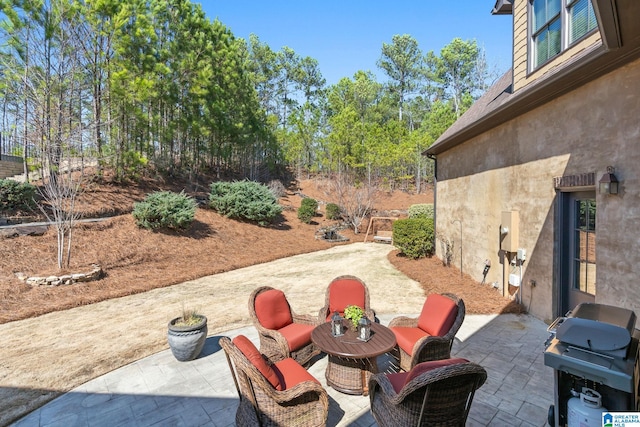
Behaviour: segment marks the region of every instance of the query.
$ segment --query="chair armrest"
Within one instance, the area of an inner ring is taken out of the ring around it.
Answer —
[[[433,360],[440,360],[449,358],[451,349],[452,340],[443,337],[433,336],[427,336],[418,340],[414,345],[411,357],[411,365],[412,367],[421,362]]]
[[[412,318],[404,316],[393,318],[389,324],[389,328],[394,327],[417,327],[418,323],[418,318]]]
[[[318,399],[327,411],[329,405],[327,392],[320,384],[314,381],[304,381],[289,389],[282,391],[278,391],[272,388],[274,400],[280,403],[286,403],[305,395],[309,394],[318,396]]]
[[[318,324],[322,324],[322,323],[326,322],[326,318],[329,313],[328,312],[328,306],[325,306],[321,308],[318,313],[318,319],[317,317]]]
[[[318,318],[314,316],[305,314],[306,315],[303,315],[292,313],[293,322],[296,323],[311,325],[317,325],[321,324]]]
[[[264,343],[265,339],[267,342],[267,348],[264,349],[264,353],[270,360],[275,361],[280,359],[280,357],[274,358],[273,351],[270,351],[269,348],[274,347],[278,347],[278,352],[283,358],[289,356],[290,352],[288,343],[286,339],[279,331],[275,330],[267,329],[256,324],[256,328],[260,336],[261,343]]]
[[[447,378],[453,378],[457,376],[473,374],[477,377],[477,385],[478,389],[486,381],[487,375],[486,370],[481,366],[473,362],[467,362],[441,367],[424,373],[416,377],[406,384],[397,396],[400,401],[418,389]]]
[[[372,403],[375,393],[382,392],[387,400],[395,405],[399,404],[406,398],[419,389],[446,378],[450,378],[458,375],[471,374],[478,375],[478,387],[482,385],[486,381],[487,375],[485,370],[481,366],[472,362],[468,362],[435,369],[432,371],[426,372],[418,376],[405,385],[397,394],[386,374],[375,374],[371,376],[369,382],[370,399]]]
[[[368,383],[369,391],[369,395],[371,404],[373,404],[376,393],[381,393],[385,396],[385,400],[387,400],[391,402],[395,405],[399,404],[401,401],[398,394],[396,392],[386,374],[382,373],[378,373],[371,376]]]

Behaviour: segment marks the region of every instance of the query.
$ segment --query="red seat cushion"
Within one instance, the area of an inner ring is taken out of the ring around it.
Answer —
[[[422,338],[431,335],[419,328],[407,327],[392,327],[391,329],[395,336],[398,346],[408,354],[410,355],[413,354],[413,348],[415,344],[418,340]]]
[[[293,321],[290,307],[283,292],[275,289],[271,289],[260,293],[256,296],[254,306],[257,318],[262,326],[267,329],[277,330],[292,323]]]
[[[352,278],[342,278],[333,281],[329,286],[329,309],[330,313],[337,311],[344,314],[344,309],[349,305],[356,305],[364,309],[365,309],[365,289],[360,281]]]
[[[466,359],[460,358],[452,358],[440,360],[423,362],[416,365],[414,367],[408,374],[405,380],[405,385],[411,381],[420,375],[425,373],[441,367],[464,363],[470,362]]]
[[[396,393],[397,394],[401,391],[404,386],[406,382],[406,377],[408,376],[408,372],[400,372],[402,373],[398,373],[386,374],[386,375],[390,382]]]
[[[305,381],[313,381],[319,384],[319,381],[309,373],[297,362],[291,358],[287,358],[273,364],[273,368],[277,373],[281,379],[283,385],[282,390],[287,390]]]
[[[456,303],[448,297],[437,294],[432,294],[427,297],[423,307],[422,311],[418,320],[418,327],[422,329],[432,336],[443,336],[448,332],[455,321],[458,311]]]
[[[276,390],[282,390],[283,388],[280,379],[272,367],[268,365],[254,344],[244,335],[239,335],[232,340],[233,343],[262,374]]]
[[[290,351],[295,351],[310,343],[311,341],[311,334],[315,326],[306,324],[292,323],[278,330],[284,337],[287,341]]]

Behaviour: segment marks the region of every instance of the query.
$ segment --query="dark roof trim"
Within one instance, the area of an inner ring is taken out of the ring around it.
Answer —
[[[540,78],[526,87],[515,92],[494,108],[489,103],[476,120],[472,120],[468,123],[462,122],[457,130],[454,125],[447,131],[429,148],[422,154],[437,155],[540,106],[640,57],[640,26],[635,22],[640,8],[640,1],[632,0],[593,0],[600,5],[608,3],[617,7],[618,28],[608,28],[615,24],[611,19],[598,22],[608,27],[600,34],[610,35],[618,32],[623,43],[619,49],[613,50],[603,44],[598,44],[590,47],[575,57],[562,64],[557,72]],[[464,114],[459,121],[464,119]]]
[[[622,45],[620,25],[618,17],[617,7],[615,0],[592,0],[592,3],[597,20],[600,32],[604,46],[609,50],[620,48]]]
[[[512,4],[512,0],[496,0],[495,6],[491,12],[491,14],[496,15],[508,15],[512,14],[513,5]]]

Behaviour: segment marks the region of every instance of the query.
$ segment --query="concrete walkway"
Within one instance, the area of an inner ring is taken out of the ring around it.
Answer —
[[[147,357],[90,381],[43,406],[16,422],[14,426],[64,427],[79,426],[233,426],[238,398],[224,353],[218,344],[220,335],[210,336],[200,357],[192,362],[177,362],[168,349]],[[543,344],[548,335],[544,323],[530,316],[508,314],[504,315],[467,315],[453,345],[453,354],[481,364],[488,372],[488,380],[475,395],[467,426],[545,426],[549,405],[553,403],[553,370],[543,365]],[[330,402],[328,426],[376,426],[370,412],[368,397],[344,395],[326,386],[324,375],[327,357],[322,357],[308,369],[328,391]],[[243,327],[223,334],[232,337],[242,333],[258,344],[257,335],[253,327]],[[381,356],[378,361],[382,370],[390,361],[388,356]],[[387,325],[393,316],[380,316],[381,323]]]

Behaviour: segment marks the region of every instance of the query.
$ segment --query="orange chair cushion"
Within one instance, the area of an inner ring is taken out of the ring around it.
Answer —
[[[455,321],[458,311],[457,304],[449,298],[438,294],[432,294],[427,297],[423,307],[422,311],[418,320],[418,327],[422,329],[432,336],[443,336],[448,332]]]
[[[349,278],[344,278],[333,281],[329,286],[329,309],[330,313],[337,311],[343,314],[345,309],[348,305],[356,305],[364,309],[365,309],[365,290],[361,282],[357,280]]]
[[[287,341],[290,351],[295,351],[303,347],[311,342],[311,334],[315,326],[306,324],[292,323],[278,330],[284,337]]]
[[[419,328],[407,327],[392,327],[391,329],[395,336],[398,345],[406,354],[413,355],[413,348],[416,342],[420,339],[424,337],[431,336],[423,330]]]
[[[290,307],[283,292],[275,289],[271,289],[260,293],[256,296],[254,306],[257,318],[262,326],[267,329],[273,330],[277,330],[292,323],[293,321]]]
[[[247,358],[258,370],[276,390],[282,390],[283,388],[280,379],[272,367],[268,365],[254,344],[244,335],[239,335],[232,340],[233,343]]]
[[[313,381],[320,384],[318,380],[310,374],[309,375],[308,371],[292,358],[287,358],[273,364],[273,368],[281,378],[282,384],[282,390],[288,390],[305,381]]]
[[[432,361],[428,361],[417,364],[408,374],[405,380],[405,384],[407,384],[414,379],[420,375],[438,368],[458,364],[470,362],[466,359],[460,358],[451,358],[447,359]]]

